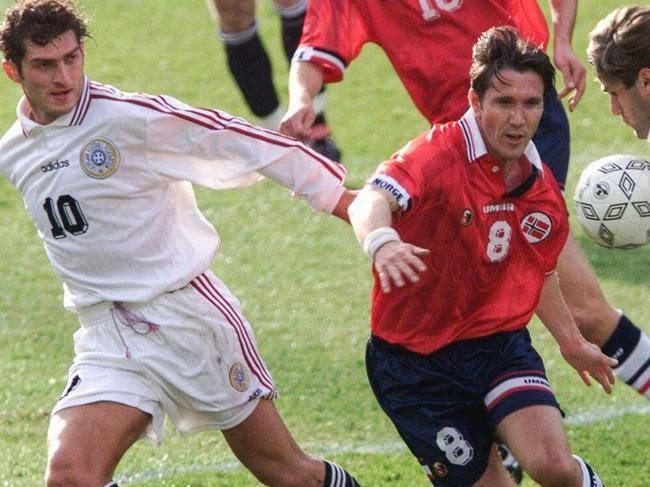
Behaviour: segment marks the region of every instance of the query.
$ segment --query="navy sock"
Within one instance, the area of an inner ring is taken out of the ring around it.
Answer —
[[[650,338],[635,325],[623,314],[615,331],[602,348],[603,353],[618,360],[619,364],[614,369],[615,374],[640,393],[650,399]]]
[[[272,66],[267,53],[258,35],[256,22],[251,27],[242,33],[232,34],[219,33],[224,42],[228,65],[232,74],[250,109],[258,117],[266,117],[279,107],[279,100],[272,79]]]

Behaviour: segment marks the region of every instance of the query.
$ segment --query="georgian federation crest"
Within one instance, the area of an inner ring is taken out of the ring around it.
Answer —
[[[248,389],[250,385],[250,381],[248,371],[245,365],[239,362],[235,362],[230,369],[229,374],[229,379],[231,386],[235,389],[240,392],[244,392]]]
[[[103,179],[108,177],[116,171],[120,163],[120,155],[118,150],[114,143],[105,138],[98,137],[93,139],[82,148],[80,156],[80,164],[83,171],[89,176],[96,179]]]
[[[552,228],[552,223],[550,218],[544,212],[531,212],[524,216],[521,221],[521,229],[529,243],[538,243],[545,239],[550,235]]]

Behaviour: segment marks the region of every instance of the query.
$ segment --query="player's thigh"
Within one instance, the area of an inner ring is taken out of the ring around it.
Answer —
[[[293,438],[280,416],[271,400],[259,400],[256,408],[247,418],[235,427],[221,431],[233,452],[242,463],[260,480],[270,485],[286,485],[286,477],[298,477],[304,480],[302,485],[318,485],[318,481],[322,481],[324,466],[321,462],[305,454]]]
[[[214,16],[216,12],[216,20],[219,24],[222,30],[227,33],[233,33],[240,32],[250,27],[255,19],[255,9],[256,7],[255,0],[206,0],[209,8]]]
[[[557,92],[552,88],[546,95],[544,101],[544,111],[533,140],[542,160],[548,165],[559,184],[563,188],[565,184],[567,175],[570,155],[570,131],[569,122],[566,113],[562,104],[557,98]]]
[[[369,381],[376,398],[383,410],[393,423],[411,452],[421,465],[426,475],[439,487],[469,487],[479,480],[486,470],[492,446],[493,432],[486,414],[480,384],[475,389],[460,377],[464,372],[461,353],[439,352],[430,356],[415,354],[386,343],[373,336],[366,347],[366,365]],[[460,344],[447,348],[458,348]]]
[[[560,469],[573,464],[568,441],[564,430],[560,411],[555,407],[544,405],[535,405],[520,409],[506,416],[496,427],[497,434],[510,448],[524,470],[535,477],[548,470]]]
[[[101,474],[110,479],[119,461],[128,448],[143,434],[150,421],[150,416],[136,408],[113,402],[96,402],[60,410],[52,416],[48,431],[48,469],[68,468]]]

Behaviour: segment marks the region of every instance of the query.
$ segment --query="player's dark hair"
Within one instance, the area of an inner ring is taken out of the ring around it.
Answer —
[[[510,69],[520,72],[531,71],[539,74],[544,82],[544,95],[554,86],[555,78],[555,70],[550,60],[540,47],[535,46],[525,40],[516,29],[508,26],[502,26],[489,29],[480,36],[473,48],[472,64],[470,70],[471,87],[481,100],[496,79],[503,83],[507,82],[501,76],[501,70]]]
[[[589,62],[594,66],[597,77],[603,81],[621,81],[627,90],[633,86],[641,69],[650,67],[650,6],[626,6],[614,10],[608,16],[601,20],[591,32],[587,55]]]
[[[4,21],[0,29],[0,48],[6,59],[14,63],[20,72],[21,64],[26,52],[26,42],[31,42],[42,47],[68,31],[72,31],[80,42],[85,37],[89,37],[85,18],[78,11],[72,0],[21,0],[15,6],[11,7],[5,12]]]

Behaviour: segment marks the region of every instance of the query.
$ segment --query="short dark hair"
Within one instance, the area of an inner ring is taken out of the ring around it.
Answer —
[[[603,81],[621,81],[627,90],[633,86],[640,70],[650,66],[650,6],[627,6],[616,9],[599,22],[595,28],[590,32],[590,41],[587,50],[587,56],[589,61],[594,67],[598,78]]]
[[[483,33],[478,39],[473,48],[472,63],[470,70],[471,87],[481,100],[489,87],[493,86],[495,79],[503,81],[500,76],[500,72],[505,69],[512,69],[519,72],[532,71],[540,75],[544,84],[544,94],[545,96],[554,85],[555,79],[555,70],[550,60],[541,48],[535,46],[525,40],[515,28],[508,26],[501,26],[491,28]]]
[[[85,17],[79,13],[72,0],[21,0],[15,6],[11,7],[5,12],[4,21],[0,29],[0,48],[6,59],[14,63],[20,70],[22,61],[26,52],[26,42],[31,42],[40,46],[44,46],[68,31],[72,31],[80,42],[85,37],[89,37]]]

